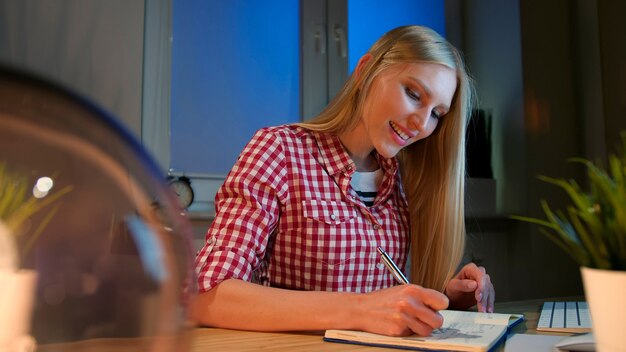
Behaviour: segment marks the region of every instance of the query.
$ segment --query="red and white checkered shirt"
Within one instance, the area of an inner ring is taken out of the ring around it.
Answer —
[[[337,136],[308,130],[293,124],[260,129],[245,148],[215,197],[216,217],[207,234],[205,244],[196,257],[196,266],[200,291],[206,292],[222,281],[231,278],[253,281],[269,286],[302,290],[367,292],[393,286],[394,279],[382,263],[375,247],[381,246],[404,272],[408,250],[408,206],[400,184],[397,159],[377,158],[384,175],[373,207],[366,207],[349,184],[356,167]]]

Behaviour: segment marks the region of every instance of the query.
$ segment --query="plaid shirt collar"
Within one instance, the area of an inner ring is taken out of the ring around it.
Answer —
[[[323,165],[330,176],[337,179],[343,174],[349,177],[356,171],[356,166],[337,135],[330,133],[311,131],[311,135],[317,144],[317,150],[319,153],[317,158],[320,164]],[[375,202],[386,199],[393,191],[398,171],[398,160],[395,158],[384,158],[374,151],[375,156],[378,163],[383,170],[384,176]],[[342,191],[348,192],[347,188]]]
[[[335,176],[339,173],[348,173],[350,176],[356,169],[355,163],[350,157],[347,151],[341,142],[338,136],[334,134],[315,131],[310,131],[317,144],[319,153],[319,161],[331,176]],[[376,159],[387,176],[395,176],[398,170],[398,162],[396,158],[384,158],[374,151]]]

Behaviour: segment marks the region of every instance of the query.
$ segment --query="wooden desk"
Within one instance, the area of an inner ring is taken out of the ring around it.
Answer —
[[[322,340],[323,332],[264,333],[211,328],[197,328],[194,332],[191,352],[216,351],[240,352],[251,351],[292,351],[296,352],[309,351],[399,351],[398,349],[382,348],[336,343],[329,343]],[[536,327],[539,314],[539,308],[545,299],[500,303],[496,303],[496,313],[524,313],[526,320],[514,327],[513,333],[536,333]],[[503,345],[497,351],[503,351]]]
[[[196,328],[192,332],[190,352],[215,352],[224,351],[228,352],[263,351],[292,352],[315,351],[392,351],[397,352],[399,349],[393,349],[324,342],[322,339],[323,331],[311,332],[295,332],[273,333],[242,331],[213,328]],[[43,352],[71,351],[90,352],[107,352],[111,351],[120,352],[146,350],[145,345],[140,343],[135,339],[100,339],[98,340],[40,346],[36,351]],[[526,320],[513,328],[513,333],[524,333],[535,334],[540,306],[545,299],[536,299],[523,301],[499,303],[496,304],[496,313],[524,313]],[[503,343],[497,351],[504,351]],[[570,300],[578,300],[583,298],[573,298]],[[558,300],[569,300],[563,297]]]

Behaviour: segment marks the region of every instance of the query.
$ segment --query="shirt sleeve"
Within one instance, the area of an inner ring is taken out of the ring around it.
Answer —
[[[224,280],[234,278],[250,281],[254,270],[261,264],[265,254],[269,238],[277,225],[280,213],[280,198],[287,193],[285,158],[280,140],[270,129],[266,128],[258,131],[244,149],[215,197],[216,216],[208,231],[203,248],[198,252],[195,263],[200,292],[206,292]]]

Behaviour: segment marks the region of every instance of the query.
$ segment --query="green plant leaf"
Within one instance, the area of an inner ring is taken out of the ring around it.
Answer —
[[[590,262],[585,252],[578,247],[573,247],[562,241],[560,234],[548,231],[544,228],[540,228],[539,231],[545,236],[552,241],[558,246],[566,253],[572,257],[578,264],[584,266],[588,266]]]
[[[58,206],[54,208],[44,216],[33,231],[28,233],[28,236],[23,240],[18,241],[17,236],[26,236],[27,234],[23,227],[24,222],[72,190],[72,186],[66,186],[61,189],[49,192],[47,196],[41,199],[34,197],[30,192],[30,185],[25,177],[8,171],[6,165],[0,162],[0,219],[6,226],[14,238],[12,240],[16,245],[22,244],[19,250],[22,255],[29,251],[39,237],[58,209]]]
[[[43,199],[39,199],[32,197],[27,200],[18,210],[13,213],[10,219],[6,221],[7,225],[8,226],[16,231],[26,219],[33,215],[46,206],[54,202],[62,196],[71,191],[73,187],[67,186],[62,189],[50,195]]]
[[[548,221],[540,219],[529,217],[524,216],[512,215],[513,216],[509,216],[509,218],[522,221],[531,223],[551,228],[555,228],[556,225]]]
[[[579,219],[579,210],[570,206],[568,210],[571,222],[577,232],[582,244],[583,248],[588,252],[590,261],[595,264],[595,267],[606,269],[610,268],[610,262],[606,259],[608,256],[608,251],[604,242],[591,234]]]
[[[603,170],[599,163],[595,163],[583,158],[570,158],[569,162],[579,163],[585,166],[589,182],[589,191],[583,191],[574,180],[557,179],[545,176],[539,176],[540,180],[554,185],[564,190],[571,201],[571,205],[567,206],[566,214],[558,210],[554,212],[544,199],[540,201],[547,219],[539,219],[521,216],[512,216],[512,218],[541,226],[540,231],[570,255],[581,265],[605,269],[620,270],[626,270],[626,131],[621,132],[622,144],[618,154],[609,155],[607,168]]]
[[[545,200],[542,200],[541,203],[543,209],[549,221],[554,225],[553,228],[560,234],[563,239],[565,243],[571,246],[580,246],[581,244],[579,239],[577,235],[574,230],[573,226],[561,215],[555,214],[551,209]]]
[[[590,202],[588,197],[582,192],[580,188],[575,181],[567,181],[562,179],[558,179],[545,176],[538,176],[539,179],[545,182],[553,184],[565,190],[568,195],[573,202],[576,207],[580,209],[586,209],[592,205]]]

